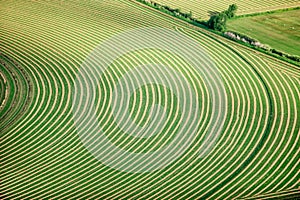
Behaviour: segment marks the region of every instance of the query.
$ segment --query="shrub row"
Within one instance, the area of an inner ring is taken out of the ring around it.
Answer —
[[[298,62],[300,62],[300,56],[290,55],[286,53],[275,49],[268,46],[268,45],[260,43],[259,41],[255,39],[245,35],[235,32],[225,32],[224,35],[226,37],[236,41],[240,41],[244,43],[246,43],[254,47],[256,47],[269,52],[289,59]]]
[[[195,21],[196,19],[192,17],[192,11],[191,11],[187,13],[181,12],[180,9],[176,8],[175,9],[168,6],[157,3],[150,0],[136,0],[138,1],[156,8],[162,11],[166,11],[173,14],[174,15],[178,17],[182,17],[192,21]]]

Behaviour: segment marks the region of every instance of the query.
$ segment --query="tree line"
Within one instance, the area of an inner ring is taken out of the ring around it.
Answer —
[[[222,32],[225,32],[226,30],[226,24],[228,19],[235,17],[236,13],[236,12],[238,8],[236,4],[233,4],[229,6],[228,9],[215,15],[212,15],[208,21],[207,22],[207,26],[211,29]]]
[[[190,20],[195,20],[192,16],[192,11],[186,12],[188,13],[183,12],[178,8],[171,8],[170,6],[164,5],[154,2],[150,0],[138,0],[138,1],[151,6],[160,10],[167,13],[174,15],[174,16],[184,18]]]
[[[218,31],[225,32],[226,30],[226,25],[227,19],[229,19],[235,17],[237,9],[238,9],[237,5],[235,4],[230,5],[227,10],[224,11],[211,16],[209,20],[207,21],[200,20],[193,17],[192,11],[187,12],[187,13],[183,12],[178,8],[171,8],[170,6],[164,5],[154,2],[150,0],[136,0],[138,1],[151,6],[159,10],[177,17],[182,18],[188,21],[204,25],[211,29]]]
[[[300,62],[300,56],[291,55],[269,47],[268,45],[262,44],[258,41],[248,36],[233,32],[226,32],[227,27],[226,26],[228,19],[236,17],[236,13],[239,7],[235,4],[229,5],[228,9],[224,11],[218,13],[211,16],[208,21],[204,21],[200,19],[197,19],[193,17],[192,11],[186,13],[177,8],[172,8],[168,6],[157,3],[150,0],[136,0],[157,9],[161,11],[182,19],[191,23],[197,26],[205,26],[208,28],[222,33],[222,35],[226,37],[239,42],[244,43],[264,52],[274,54],[279,56],[287,61],[285,58],[293,61]]]

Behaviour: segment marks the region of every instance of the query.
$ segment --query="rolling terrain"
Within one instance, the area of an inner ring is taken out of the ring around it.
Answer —
[[[197,199],[269,198],[289,194],[298,196],[300,129],[300,69],[232,42],[205,30],[193,28],[188,24],[132,1],[123,0],[87,1],[19,1],[11,0],[0,2],[0,120],[0,181],[0,198],[5,199]],[[244,10],[264,9],[259,5],[253,6]],[[299,1],[285,1],[289,5]],[[265,3],[268,8],[273,5]]]

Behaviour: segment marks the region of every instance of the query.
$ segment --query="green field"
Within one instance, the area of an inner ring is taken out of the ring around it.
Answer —
[[[273,48],[287,53],[293,55],[300,55],[300,17],[300,10],[294,10],[290,11],[256,16],[247,17],[230,20],[227,27],[229,31],[235,31],[239,33],[245,34],[251,37],[256,39],[262,43],[267,44]]]
[[[300,95],[300,69],[230,41],[203,29],[197,28],[134,1],[123,0],[87,1],[11,1],[0,1],[0,101],[0,199],[208,199],[266,198],[299,195]]]
[[[286,0],[282,1],[274,0],[246,0],[248,1],[240,0],[229,0],[225,1],[215,0],[208,1],[202,0],[182,0],[178,1],[174,0],[151,0],[154,2],[161,3],[159,4],[167,5],[173,8],[180,8],[183,12],[187,12],[192,11],[194,17],[204,19],[204,20],[208,19],[211,14],[215,12],[220,12],[226,10],[230,4],[234,4],[234,3],[238,5],[238,10],[237,14],[239,15],[246,14],[255,13],[281,9],[285,8],[296,7],[300,5],[300,0]]]

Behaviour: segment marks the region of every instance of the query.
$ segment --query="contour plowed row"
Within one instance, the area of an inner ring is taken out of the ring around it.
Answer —
[[[0,111],[0,127],[3,131],[10,127],[14,123],[16,122],[19,117],[23,115],[28,105],[30,100],[30,96],[32,88],[30,82],[29,77],[20,65],[10,58],[2,53],[0,53],[0,58],[1,88]]]
[[[275,66],[247,50],[224,45],[205,33],[193,31],[180,23],[127,1],[75,2],[50,1],[23,2],[7,1],[1,7],[0,50],[18,63],[25,73],[21,73],[17,80],[27,80],[31,83],[24,88],[24,93],[30,89],[30,101],[24,99],[16,104],[20,107],[27,103],[26,109],[15,121],[13,115],[1,115],[4,124],[10,125],[0,131],[1,193],[8,198],[148,198],[198,198],[202,197],[222,199],[249,197],[297,188],[297,156],[299,152],[299,108],[300,102],[299,77],[291,75],[290,69],[280,64]],[[157,29],[141,38],[127,35],[102,49],[103,54],[97,54],[89,60],[92,51],[109,38],[116,38],[125,31],[147,27],[157,27],[170,29],[191,39],[184,43],[180,40],[174,41],[169,36],[159,40],[162,29]],[[213,78],[211,83],[205,77],[213,74],[202,73],[186,58],[198,58],[195,52],[199,45],[207,55],[202,61],[212,61],[222,81]],[[155,48],[144,48],[135,50],[118,57],[106,68],[100,68],[107,56],[121,50],[120,43],[132,50],[143,41],[151,46],[176,47],[177,51]],[[217,130],[219,120],[223,124],[219,137],[214,141],[206,140],[213,127]],[[152,170],[162,161],[166,161],[165,166]],[[125,153],[115,157],[117,149],[121,149]],[[159,156],[159,160],[148,159],[148,155]],[[109,148],[103,141],[109,141],[114,147]],[[208,154],[201,155],[202,149],[209,149]],[[131,160],[132,153],[142,155]],[[139,168],[149,170],[135,173]],[[216,107],[216,99],[223,99]],[[180,52],[191,52],[184,56]],[[163,152],[170,146],[170,151]]]

